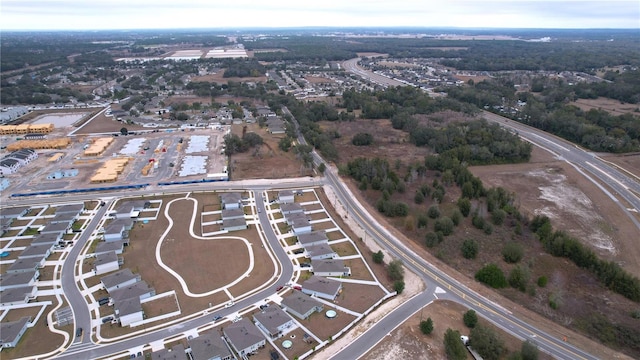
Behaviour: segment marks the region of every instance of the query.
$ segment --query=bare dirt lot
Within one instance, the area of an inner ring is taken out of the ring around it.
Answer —
[[[596,99],[579,99],[575,101],[570,103],[571,104],[576,106],[585,111],[593,109],[597,109],[604,110],[608,112],[613,115],[622,115],[628,113],[633,113],[637,115],[640,111],[637,104],[633,104],[623,103],[617,100],[600,97]]]
[[[118,121],[113,117],[109,117],[102,113],[95,118],[89,122],[81,129],[75,133],[79,135],[83,134],[106,133],[110,132],[115,133],[119,133],[122,128],[125,127],[130,131],[141,130],[145,128],[138,125],[128,124]]]
[[[264,143],[258,147],[251,149],[247,152],[234,154],[230,156],[230,178],[235,180],[239,179],[278,178],[296,177],[310,175],[310,170],[301,168],[301,164],[292,150],[285,152],[278,147],[278,142],[286,136],[283,134],[271,134],[265,128],[261,128],[257,123],[247,124],[246,132],[255,132],[263,138]],[[243,125],[232,125],[232,132],[242,137]]]
[[[224,75],[225,70],[221,70],[221,71],[214,74],[203,75],[201,76],[196,76],[192,78],[192,81],[197,82],[197,81],[204,82],[202,81],[212,82],[220,84],[226,84],[229,82],[261,82],[266,83],[268,79],[266,76],[254,77],[247,77],[241,78],[233,77],[225,78]]]
[[[464,324],[462,320],[463,315],[468,309],[456,303],[445,301],[436,301],[415,314],[400,326],[392,331],[386,338],[363,357],[364,360],[388,359],[446,359],[445,349],[443,344],[445,331],[449,328],[460,331],[461,335],[469,335],[469,330]],[[506,348],[509,353],[520,350],[522,342],[480,318],[479,324],[492,328],[504,342]],[[422,334],[419,327],[420,322],[428,318],[432,318],[434,325],[434,331],[429,335]],[[553,359],[549,356],[540,352],[540,360]],[[474,359],[469,353],[466,359]]]
[[[637,239],[640,239],[640,232],[618,206],[593,184],[578,173],[575,169],[564,162],[557,160],[544,150],[534,147],[531,162],[524,164],[472,167],[471,171],[482,179],[485,184],[493,186],[500,186],[518,195],[518,204],[522,212],[531,215],[543,214],[551,218],[555,226],[570,233],[598,252],[600,256],[618,262],[631,273],[640,276],[640,249],[637,245]],[[640,156],[626,158],[615,157],[616,161],[620,161],[625,166],[631,163],[638,167]]]

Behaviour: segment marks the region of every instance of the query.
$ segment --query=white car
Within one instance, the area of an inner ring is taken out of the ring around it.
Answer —
[[[225,303],[225,308],[229,308],[233,306],[235,304],[233,303],[235,302],[232,301],[228,302],[226,305]]]

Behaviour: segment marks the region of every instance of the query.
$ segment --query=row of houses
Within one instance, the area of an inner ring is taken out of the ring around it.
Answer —
[[[32,300],[36,299],[37,289],[36,283],[40,275],[40,269],[45,266],[45,261],[53,251],[56,245],[63,241],[63,236],[84,209],[83,203],[57,207],[53,219],[49,220],[48,224],[42,227],[40,233],[33,238],[30,244],[20,253],[15,261],[7,268],[6,272],[0,275],[0,306],[11,306],[26,303]],[[3,223],[10,224],[13,220],[25,215],[30,211],[28,207],[6,209],[2,211]]]
[[[144,313],[142,308],[141,301],[156,295],[155,289],[150,286],[137,274],[132,273],[130,269],[126,268],[101,278],[101,282],[104,288],[109,294],[109,304],[114,305],[114,314],[117,321],[123,326],[129,326],[134,323],[141,322],[144,318]]]
[[[4,175],[13,174],[17,172],[21,167],[25,166],[39,157],[36,151],[32,149],[22,149],[20,150],[14,151],[4,156],[0,161],[0,175]]]

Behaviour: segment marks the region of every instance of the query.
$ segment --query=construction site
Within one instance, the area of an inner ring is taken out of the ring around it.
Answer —
[[[90,189],[98,184],[121,185],[132,185],[158,182],[173,183],[200,181],[204,179],[227,180],[227,158],[224,154],[224,135],[229,131],[228,127],[202,128],[185,130],[179,129],[153,129],[127,134],[91,134],[73,135],[74,126],[56,126],[52,124],[34,124],[25,123],[17,125],[4,125],[0,127],[2,146],[0,157],[7,160],[0,165],[0,170],[8,185],[2,191],[3,197],[16,193],[79,189]],[[34,151],[28,162],[8,157],[20,155],[16,151]]]

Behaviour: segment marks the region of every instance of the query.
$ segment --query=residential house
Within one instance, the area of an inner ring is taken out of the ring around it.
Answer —
[[[227,360],[234,359],[229,349],[221,337],[216,334],[207,333],[199,336],[188,341],[191,351],[191,360]]]
[[[273,339],[279,338],[285,334],[287,330],[293,327],[294,323],[293,319],[277,306],[272,306],[266,308],[253,316],[256,325]]]
[[[44,256],[40,258],[36,257],[27,258],[19,259],[21,258],[16,259],[6,271],[8,273],[12,273],[29,272],[37,270],[45,265],[45,260]]]
[[[40,234],[50,234],[67,233],[71,228],[72,223],[50,223],[43,226],[40,230]]]
[[[97,255],[94,264],[94,271],[96,275],[99,275],[114,271],[119,269],[120,264],[120,260],[115,252],[108,252],[101,254]]]
[[[101,282],[108,293],[112,293],[113,291],[126,286],[131,285],[141,280],[140,275],[131,273],[131,269],[125,268],[112,274],[110,274],[101,278]]]
[[[84,203],[76,203],[78,204],[61,205],[63,206],[56,207],[55,215],[56,214],[67,213],[73,213],[78,214],[82,213],[85,209]]]
[[[33,270],[29,271],[10,273],[0,274],[0,291],[4,291],[10,289],[30,286],[34,286],[36,282],[40,275],[39,270]]]
[[[306,215],[305,214],[304,218],[298,218],[294,219],[290,225],[293,232],[296,236],[300,236],[302,234],[310,233],[312,230],[312,226],[309,221],[306,217]]]
[[[255,352],[266,344],[266,339],[259,329],[247,319],[242,319],[223,328],[223,332],[225,337],[235,352],[242,357],[247,356]]]
[[[109,242],[122,240],[128,238],[128,232],[132,229],[134,222],[131,218],[125,218],[123,219],[118,219],[110,223],[105,227],[103,236],[105,242]]]
[[[0,323],[0,347],[5,348],[12,348],[16,347],[21,338],[24,334],[30,325],[31,317],[23,317],[16,321],[8,322],[4,322]]]
[[[0,160],[0,175],[6,175],[13,174],[17,172],[21,165],[18,160],[10,158],[5,158]]]
[[[128,244],[128,240],[120,240],[116,241],[107,242],[103,241],[99,243],[94,252],[96,255],[103,254],[109,252],[114,252],[118,255],[122,254],[124,250],[124,246]]]
[[[244,219],[245,215],[244,211],[240,208],[236,208],[232,209],[222,209],[221,214],[223,219]]]
[[[0,219],[6,219],[10,218],[14,219],[26,215],[30,209],[30,207],[3,207],[0,211]]]
[[[222,209],[238,209],[242,208],[242,198],[240,193],[234,193],[228,192],[230,193],[221,193],[220,196],[220,200],[222,205]]]
[[[285,204],[294,203],[295,201],[294,196],[294,192],[291,190],[280,190],[278,194],[278,202],[281,204]]]
[[[232,231],[247,229],[247,225],[246,220],[245,218],[237,218],[229,219],[223,218],[223,222],[222,225],[221,230]]]
[[[14,222],[15,218],[3,218],[1,219],[0,220],[0,237],[2,237],[5,233],[9,231],[13,222]]]
[[[142,321],[144,318],[144,313],[140,301],[140,297],[133,297],[125,299],[114,302],[114,313],[119,321],[121,326],[129,326],[134,323]]]
[[[5,306],[7,307],[21,304],[28,303],[30,299],[35,299],[37,292],[37,286],[26,286],[24,287],[20,287],[8,289],[4,291],[0,292],[0,306]]]
[[[302,207],[299,203],[284,203],[286,204],[281,204],[280,208],[283,215],[287,215],[297,213],[304,213],[304,209]]]
[[[42,244],[31,245],[25,248],[18,256],[19,259],[34,258],[42,259],[43,258],[47,258],[52,252],[54,247],[54,243]]]
[[[297,290],[293,290],[293,294],[282,299],[281,305],[284,310],[303,320],[306,319],[314,313],[317,312],[322,312],[323,308],[323,304],[308,295]]]
[[[326,235],[325,231],[315,231],[313,232],[306,233],[298,235],[298,242],[304,247],[311,246],[315,245],[328,244],[328,239]]]
[[[178,344],[169,349],[163,349],[158,351],[154,351],[151,355],[152,360],[191,360],[187,356],[184,346],[182,344]],[[197,359],[192,359],[195,360]]]
[[[119,203],[115,210],[116,211],[115,218],[117,219],[138,218],[140,211],[144,210],[150,206],[150,202],[141,200],[136,201],[130,201]]]
[[[151,287],[143,280],[137,282],[127,286],[116,289],[109,293],[110,296],[114,303],[123,300],[130,298],[137,297],[140,301],[145,299],[156,295],[155,289]]]
[[[53,243],[57,243],[63,240],[64,233],[61,231],[57,232],[52,232],[43,234],[41,233],[35,236],[31,242],[32,245],[42,244]]]
[[[304,247],[306,252],[306,257],[312,260],[335,259],[338,255],[328,244],[322,243],[324,244],[306,246]]]
[[[79,218],[79,213],[67,212],[63,213],[56,213],[54,217],[48,221],[51,224],[61,223],[72,224]]]
[[[313,276],[303,282],[302,287],[302,292],[305,294],[329,300],[334,300],[338,295],[342,289],[342,284],[338,281],[317,276]]]
[[[351,272],[350,268],[345,266],[343,260],[339,259],[324,259],[322,260],[312,260],[312,270],[315,275],[320,276],[350,276]]]

